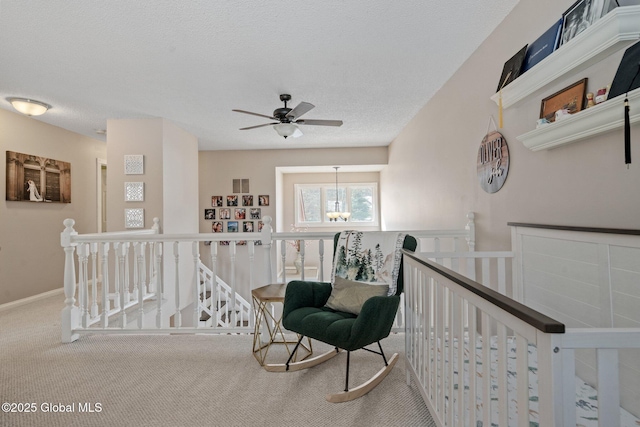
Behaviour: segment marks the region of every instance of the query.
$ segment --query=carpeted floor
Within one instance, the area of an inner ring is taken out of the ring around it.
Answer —
[[[60,343],[60,314],[64,298],[59,295],[28,305],[0,312],[0,403],[16,403],[15,409],[33,408],[31,413],[0,413],[0,426],[332,426],[435,426],[416,387],[407,385],[403,358],[404,334],[393,335],[382,342],[387,358],[397,351],[402,356],[389,376],[372,392],[352,402],[333,404],[326,402],[323,396],[343,390],[346,359],[344,352],[326,363],[308,370],[290,373],[270,373],[263,370],[251,354],[252,337],[248,335],[136,336],[86,336],[71,344]],[[383,366],[380,356],[363,351],[352,353],[350,384],[355,386],[365,381]],[[269,354],[268,361],[273,363],[285,355],[281,346]],[[315,354],[328,348],[314,341]],[[70,412],[52,412],[60,407]]]

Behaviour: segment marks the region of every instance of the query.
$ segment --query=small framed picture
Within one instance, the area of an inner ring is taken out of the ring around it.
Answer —
[[[540,114],[540,119],[546,119],[550,122],[554,122],[556,119],[556,112],[563,110],[567,110],[566,113],[573,114],[582,110],[583,108],[586,95],[587,77],[561,90],[542,100]]]
[[[221,196],[212,196],[211,199],[211,206],[214,207],[222,207],[223,205],[223,197]]]
[[[219,246],[228,246],[230,245],[230,241],[219,241]]]
[[[227,232],[238,232],[238,221],[228,221],[227,224]]]
[[[243,195],[242,198],[242,206],[253,206],[253,195]]]
[[[262,221],[258,221],[258,232],[261,232],[264,226],[264,222]]]
[[[253,232],[254,230],[254,225],[253,221],[243,221],[243,231],[246,232]]]
[[[242,246],[247,245],[247,241],[245,240],[241,240],[237,242],[237,246],[238,245]]]
[[[216,209],[205,209],[204,212],[204,219],[207,220],[212,220],[216,219],[215,210]]]
[[[219,218],[220,220],[231,219],[230,211],[232,211],[228,208],[223,208],[219,209]]]
[[[254,220],[261,219],[261,208],[251,208],[250,211],[250,219]]]
[[[259,195],[258,198],[258,205],[261,206],[269,206],[269,195]]]
[[[227,198],[227,206],[238,206],[238,196],[236,195],[228,195]]]
[[[212,232],[214,233],[223,232],[223,223],[220,221],[214,221],[212,224]]]
[[[244,208],[235,208],[234,213],[234,219],[238,220],[242,220],[246,218],[246,209]]]

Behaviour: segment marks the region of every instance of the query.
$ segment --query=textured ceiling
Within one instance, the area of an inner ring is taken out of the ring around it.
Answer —
[[[515,6],[517,0],[463,0],[457,1],[409,0],[297,1],[165,0],[141,1],[119,0],[0,0],[0,108],[13,109],[4,98],[13,96],[33,98],[50,104],[54,107],[38,120],[102,140],[95,129],[106,129],[107,119],[164,117],[198,137],[200,150],[385,146],[395,138],[407,123]],[[301,138],[285,140],[269,127],[243,131],[238,128],[270,122],[263,118],[231,112],[235,108],[271,115],[274,109],[282,106],[278,94],[292,94],[291,108],[303,100],[317,106],[303,118],[344,120],[342,128],[303,126]]]

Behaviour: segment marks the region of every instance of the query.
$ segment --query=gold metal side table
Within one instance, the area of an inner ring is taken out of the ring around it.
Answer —
[[[264,365],[267,354],[271,345],[276,344],[283,344],[287,350],[287,354],[291,355],[290,344],[295,346],[298,340],[286,340],[281,324],[281,316],[274,316],[268,305],[272,303],[283,303],[287,284],[278,283],[264,286],[251,291],[255,316],[255,325],[253,341],[253,353],[260,365]],[[303,341],[299,347],[304,349],[307,353],[301,360],[304,360],[312,354],[312,348],[311,341],[307,336],[307,345]],[[265,327],[268,338],[266,342],[261,342],[261,329]],[[295,361],[297,355],[295,355],[293,361]]]

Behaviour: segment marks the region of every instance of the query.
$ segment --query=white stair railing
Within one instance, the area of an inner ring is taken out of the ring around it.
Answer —
[[[224,327],[229,327],[231,324],[229,317],[230,313],[234,312],[238,313],[237,321],[239,326],[247,322],[250,328],[254,327],[251,304],[239,294],[235,293],[235,307],[232,303],[232,296],[233,291],[229,285],[223,281],[220,277],[214,276],[212,271],[200,261],[199,266],[199,273],[200,283],[202,286],[199,298],[200,313],[205,313],[211,318],[213,323],[211,326]],[[207,292],[209,292],[209,296],[207,298]]]
[[[252,289],[279,281],[288,282],[285,268],[281,278],[276,277],[277,259],[286,264],[286,255],[278,258],[276,246],[284,247],[286,241],[300,241],[302,270],[300,279],[304,279],[305,263],[310,259],[304,249],[307,242],[317,243],[319,260],[318,275],[310,280],[330,281],[330,272],[322,266],[324,260],[331,260],[333,256],[333,232],[317,233],[272,233],[271,217],[264,217],[264,228],[258,233],[159,234],[158,220],[153,229],[133,232],[90,234],[78,234],[73,227],[75,223],[70,218],[64,221],[65,228],[61,235],[61,243],[65,252],[64,286],[65,304],[62,314],[63,342],[72,342],[82,334],[101,333],[247,333],[253,332],[254,316],[247,295]],[[466,241],[469,251],[475,243],[473,217],[470,213],[466,229],[407,232],[424,244],[440,250],[445,240],[453,241],[447,245],[457,250],[463,250],[461,242]],[[209,266],[205,271],[200,252],[210,242]],[[404,313],[401,307],[395,329],[404,327]],[[211,321],[201,321],[203,314],[210,316]],[[327,244],[332,250],[325,256]]]

